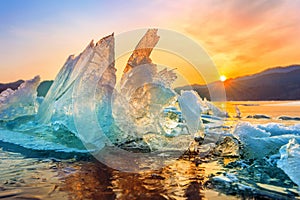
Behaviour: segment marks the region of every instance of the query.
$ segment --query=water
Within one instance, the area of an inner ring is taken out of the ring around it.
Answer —
[[[217,161],[210,162],[203,166],[196,166],[192,159],[186,158],[182,158],[171,165],[167,166],[160,170],[136,174],[117,171],[110,168],[94,160],[85,161],[44,159],[32,158],[24,158],[21,154],[1,151],[1,169],[1,177],[0,198],[3,199],[197,199],[224,198],[224,195],[209,189],[205,189],[205,183],[208,179],[210,173],[223,171]],[[236,199],[233,195],[230,199]]]
[[[296,187],[282,171],[277,169],[271,173],[266,168],[264,161],[248,163],[250,167],[246,169],[239,167],[233,166],[232,162],[239,158],[208,156],[200,158],[192,154],[184,155],[174,162],[158,170],[138,173],[127,173],[112,169],[99,162],[86,154],[58,153],[51,151],[31,150],[4,142],[0,142],[0,199],[229,199],[252,198],[275,198],[280,199],[299,198],[295,191]],[[255,124],[263,124],[274,122],[289,125],[300,123],[299,121],[291,120],[284,121],[277,119],[281,116],[300,117],[300,102],[274,102],[235,102],[219,103],[228,111],[230,116],[235,116],[235,104],[240,108],[242,119],[230,118],[224,123],[227,131],[233,129],[239,121],[249,121]],[[220,175],[230,173],[242,178],[240,182],[244,187],[249,186],[256,188],[255,192],[235,189],[235,186],[227,185],[223,182],[213,181],[212,177]],[[254,119],[245,117],[257,114],[267,115],[271,119]]]

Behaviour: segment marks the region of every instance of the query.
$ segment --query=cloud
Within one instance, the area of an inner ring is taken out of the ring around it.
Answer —
[[[252,66],[259,65],[259,62],[268,63],[264,60],[268,54],[268,59],[270,59],[269,55],[276,54],[276,56],[278,51],[287,53],[285,50],[288,46],[298,42],[298,36],[300,33],[300,18],[298,14],[299,10],[299,1],[296,7],[291,1],[274,0],[272,1],[267,0],[261,1],[245,1],[241,0],[233,1],[226,1],[217,0],[209,2],[211,4],[194,4],[189,20],[186,21],[187,25],[185,30],[189,33],[195,36],[214,57],[217,64],[221,68],[227,67],[231,71],[236,71],[240,69],[244,66]],[[206,5],[206,9],[200,7]],[[197,12],[197,9],[201,10],[203,12]],[[224,55],[228,55],[226,60]],[[300,43],[297,48],[300,49]]]

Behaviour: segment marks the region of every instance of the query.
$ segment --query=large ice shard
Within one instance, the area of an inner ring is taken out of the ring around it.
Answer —
[[[1,93],[0,96],[0,120],[12,120],[18,117],[35,114],[37,110],[37,102],[36,104],[37,91],[36,91],[40,81],[40,78],[41,77],[37,76],[32,79],[26,81],[19,86],[17,90],[13,90],[9,88]]]
[[[116,79],[115,73],[116,69],[114,67],[114,36],[110,35],[102,39],[93,47],[92,55],[84,67],[84,69],[75,83],[73,94],[74,112],[74,119],[78,133],[77,134],[80,139],[90,148],[94,147],[100,149],[110,142],[110,136],[111,132],[109,132],[112,123],[111,108],[111,98]]]
[[[70,56],[57,76],[39,109],[37,117],[40,123],[49,124],[57,123],[62,124],[79,137],[84,143],[100,147],[104,145],[106,141],[104,138],[101,142],[99,138],[103,137],[103,133],[108,131],[112,123],[111,110],[111,97],[116,80],[114,64],[114,37],[111,35],[102,39],[94,45],[93,40],[82,53],[78,57]],[[100,123],[100,131],[98,129]],[[91,101],[86,100],[91,98]]]
[[[75,80],[79,78],[80,74],[92,56],[93,52],[94,43],[92,41],[81,54],[76,57],[73,55],[69,56],[69,57],[55,79],[47,94],[39,108],[37,116],[37,120],[41,123],[46,124],[50,124],[54,122],[62,123],[69,128],[72,132],[76,132],[72,118],[73,114],[72,99],[72,94]]]
[[[129,59],[125,68],[124,69],[123,74],[124,72],[123,77],[132,69],[136,67],[141,65],[146,64],[152,63],[152,60],[150,59],[150,55],[153,49],[158,42],[159,41],[159,37],[157,34],[158,29],[149,29],[145,34],[141,40],[140,40],[132,54]],[[124,80],[124,78],[121,79]]]
[[[108,129],[109,124],[111,124],[111,113],[110,98],[116,81],[114,63],[114,39],[112,35],[102,39],[96,44],[92,41],[81,54],[76,57],[72,56],[69,57],[57,76],[39,109],[37,117],[38,121],[45,124],[57,123],[61,123],[74,133],[78,133],[74,123],[74,109],[73,105],[74,97],[74,89],[76,81],[90,81],[90,83],[85,83],[85,86],[94,86],[96,78],[98,80],[97,87],[94,87],[96,96],[94,96],[95,101],[98,101],[97,108],[93,111],[98,113],[101,118],[100,122],[104,129]],[[103,66],[102,62],[105,63],[109,62],[109,66]],[[85,98],[89,98],[89,96],[85,96],[84,91],[81,95]],[[101,73],[95,73],[101,69]],[[76,88],[77,89],[82,87],[77,85]],[[93,64],[94,69],[90,69]],[[109,52],[105,51],[109,48]],[[101,122],[105,121],[105,123],[101,123]]]
[[[280,148],[280,159],[277,163],[277,166],[283,170],[289,177],[290,179],[300,187],[300,167],[299,169],[300,163],[300,146],[298,142],[294,139],[291,139],[288,143]]]
[[[163,111],[163,108],[176,101],[176,93],[171,87],[171,85],[176,78],[175,73],[171,70],[164,69],[164,70],[158,72],[156,65],[151,62],[150,55],[153,49],[159,40],[159,36],[157,34],[157,29],[149,29],[145,34],[136,47],[129,59],[121,79],[120,88],[120,93],[115,93],[114,100],[114,115],[117,125],[125,134],[128,133],[134,134],[140,137],[148,133],[161,133],[163,130],[160,125],[159,118]],[[120,116],[120,111],[123,111],[124,115]]]

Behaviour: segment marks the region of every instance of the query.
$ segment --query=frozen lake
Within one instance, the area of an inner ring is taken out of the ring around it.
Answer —
[[[138,173],[127,173],[112,169],[100,163],[87,154],[75,153],[56,153],[48,149],[36,151],[25,148],[18,145],[0,141],[0,199],[239,199],[243,197],[250,198],[275,198],[279,199],[290,198],[299,198],[296,190],[297,186],[279,168],[266,165],[266,160],[253,161],[249,160],[242,162],[244,158],[232,157],[220,157],[216,156],[199,158],[195,155],[187,154],[158,170]],[[225,126],[214,130],[232,132],[238,122],[249,122],[256,125],[262,125],[272,123],[280,124],[287,127],[296,125],[300,122],[291,118],[300,117],[300,108],[299,101],[278,102],[274,101],[270,102],[230,102],[217,104],[222,108],[226,109],[230,116],[236,116],[236,104],[241,113],[241,118],[229,118],[224,122]],[[285,121],[278,118],[283,116],[292,117]],[[252,117],[258,114],[263,115],[270,118]],[[236,186],[253,188],[248,190],[244,188],[236,189]],[[238,178],[238,185],[231,184]],[[248,165],[244,168],[240,166]]]

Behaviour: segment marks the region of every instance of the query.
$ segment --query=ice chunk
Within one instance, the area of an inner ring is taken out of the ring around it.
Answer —
[[[150,55],[153,49],[158,42],[159,41],[159,37],[157,34],[158,29],[149,29],[145,34],[136,47],[128,61],[128,62],[123,72],[124,72],[121,82],[123,82],[124,78],[123,78],[129,71],[137,66],[141,66],[140,65],[152,63],[151,58],[150,60]]]
[[[178,136],[182,134],[187,135],[185,126],[182,120],[181,114],[177,121],[170,120],[164,116],[164,109],[176,103],[178,96],[172,87],[172,84],[177,77],[173,70],[165,69],[158,71],[156,65],[151,62],[150,55],[159,38],[157,34],[157,29],[149,29],[139,43],[129,59],[120,82],[120,87],[115,87],[116,79],[114,64],[114,39],[113,35],[103,38],[95,45],[92,41],[83,52],[78,57],[70,56],[57,76],[39,108],[37,118],[40,123],[45,125],[58,124],[62,124],[79,137],[84,143],[92,148],[96,147],[100,149],[107,144],[109,145],[123,143],[127,141],[134,141],[140,138],[144,138],[145,134],[153,134],[158,136],[153,141],[161,137],[171,141],[171,137]],[[183,109],[185,114],[190,133],[199,134],[202,125],[200,117],[203,104],[200,98],[193,93],[195,98],[191,99],[180,96],[180,104],[177,110]],[[195,108],[188,106],[195,105]]]
[[[130,110],[129,115],[133,120],[140,130],[139,132],[145,132],[142,130],[147,130],[147,132],[159,132],[158,125],[159,114],[163,111],[163,108],[169,105],[173,102],[176,95],[175,91],[166,85],[165,82],[160,79],[156,78],[158,74],[156,65],[152,64],[144,64],[134,68],[127,72],[127,74],[123,76],[124,80],[121,88],[121,92],[115,95],[115,98],[123,98],[128,103],[118,104],[114,104],[114,109],[120,110],[118,107],[127,107],[126,109]],[[121,117],[116,113],[115,118]],[[168,81],[167,84],[171,84]]]
[[[40,81],[40,78],[41,77],[37,76],[32,79],[26,81],[19,86],[17,90],[12,90],[9,88],[1,93],[0,96],[0,120],[11,120],[16,118],[19,117],[27,115],[32,115],[36,113],[37,107],[36,99],[37,95],[37,91],[36,91]]]
[[[243,149],[243,153],[245,157],[250,158],[263,158],[264,156],[273,154],[277,153],[281,146],[285,145],[290,139],[294,138],[298,141],[300,141],[300,136],[295,135],[291,134],[287,134],[278,136],[271,136],[271,133],[265,131],[254,126],[249,123],[239,123],[236,127],[233,134],[242,142],[244,148]]]
[[[206,143],[208,144],[199,145],[197,149],[198,153],[198,154],[200,157],[204,157],[210,154],[211,154],[214,149],[216,145],[213,143]]]
[[[172,70],[164,69],[161,71],[157,72],[157,65],[153,64],[151,58],[150,60],[150,55],[153,49],[159,40],[159,36],[157,34],[158,29],[149,29],[142,38],[139,42],[129,59],[123,73],[121,80],[120,88],[121,95],[125,97],[126,99],[130,101],[132,95],[136,95],[136,91],[141,88],[145,85],[155,84],[156,85],[160,85],[161,88],[166,88],[171,89],[171,85],[175,80],[177,78],[175,73]]]
[[[104,58],[99,59],[98,62],[105,62],[98,65],[99,69],[95,67],[90,72],[95,79],[97,75],[99,79],[96,89],[95,93],[96,107],[96,112],[98,121],[102,131],[112,140],[116,141],[115,140],[118,136],[111,130],[113,125],[114,121],[112,114],[112,102],[113,94],[116,82],[116,73],[115,62],[114,43],[114,39],[113,34],[103,39],[98,42],[99,47],[94,49],[96,50],[98,55],[100,55]],[[103,46],[101,47],[100,43],[102,43]],[[96,75],[94,71],[98,72]],[[83,72],[87,74],[87,71]]]
[[[216,106],[211,102],[207,101],[207,99],[205,98],[202,100],[200,96],[200,101],[203,112],[204,113],[209,113],[210,110],[214,116],[224,118],[224,117],[228,117],[228,113],[222,110]]]
[[[130,100],[131,96],[138,89],[142,87],[144,86],[142,85],[148,84],[153,82],[153,78],[157,72],[157,66],[151,63],[147,63],[149,64],[144,64],[134,68],[129,71],[125,74],[123,76],[123,81],[121,87],[121,95],[125,97],[128,100]]]
[[[289,177],[290,179],[300,187],[300,167],[299,169],[300,163],[300,145],[294,138],[289,140],[288,144],[285,145],[280,148],[280,156],[281,154],[280,160],[277,162],[277,166],[283,170]]]
[[[81,54],[76,57],[73,55],[69,56],[69,57],[60,71],[56,77],[45,98],[38,110],[37,118],[39,122],[46,124],[50,124],[53,122],[58,121],[62,123],[75,133],[75,129],[72,118],[73,113],[72,100],[72,94],[75,80],[78,78],[81,72],[92,56],[93,52],[94,43],[92,41]]]
[[[160,71],[155,75],[153,79],[154,79],[154,82],[158,83],[165,86],[165,87],[172,88],[172,86],[173,82],[177,79],[177,75],[174,72],[174,70],[169,70],[165,68],[166,69],[164,69]]]
[[[129,102],[131,106],[132,110],[132,116],[135,120],[135,124],[139,127],[140,132],[144,132],[143,130],[150,132],[156,132],[156,133],[160,132],[159,127],[159,119],[160,115],[163,111],[164,107],[174,102],[176,94],[173,90],[162,85],[154,83],[149,83],[138,89],[132,94]]]
[[[238,157],[240,155],[239,150],[239,144],[237,140],[232,137],[228,136],[226,136],[222,141],[218,142],[216,149],[215,147],[215,152],[216,154],[224,157],[228,156],[229,157]]]
[[[272,118],[266,115],[260,114],[256,114],[254,115],[250,115],[246,117],[248,118],[261,119],[270,119]]]
[[[122,135],[135,135],[141,138],[143,134],[154,133],[164,133],[163,125],[160,121],[163,110],[165,107],[173,103],[177,99],[174,99],[176,95],[175,91],[171,87],[171,85],[176,78],[176,75],[170,70],[165,69],[159,72],[156,65],[151,62],[150,55],[159,38],[157,34],[157,29],[150,29],[145,34],[136,47],[129,59],[124,71],[120,84],[120,92],[114,92],[114,100],[113,111],[116,124],[124,134]],[[125,115],[119,115],[120,111]]]
[[[206,103],[209,109],[212,111],[213,115],[218,116],[216,117],[221,117],[223,118],[228,117],[228,113],[226,111],[222,111],[221,109],[216,106],[211,102],[206,101]]]
[[[260,129],[250,124],[251,123],[243,122],[245,123],[241,123],[237,124],[236,128],[235,129],[234,134],[237,135],[240,140],[243,141],[250,137],[255,138],[259,138],[268,137],[272,135],[270,133]]]
[[[116,81],[114,63],[114,48],[113,35],[111,35],[102,39],[96,44],[92,41],[78,57],[71,56],[69,57],[57,76],[52,85],[40,107],[37,117],[38,121],[43,124],[60,123],[67,127],[72,133],[77,133],[77,129],[75,126],[73,117],[75,108],[73,106],[74,99],[79,98],[78,90],[82,92],[80,99],[81,98],[94,98],[93,100],[97,103],[92,113],[97,113],[100,125],[103,131],[108,131],[112,122],[111,113],[111,98],[114,86]],[[85,95],[87,89],[94,94]],[[91,89],[95,89],[92,92]],[[76,94],[74,96],[74,90]]]
[[[180,96],[178,98],[179,105],[181,109],[182,115],[184,119],[186,122],[189,132],[195,137],[203,137],[203,133],[202,132],[203,126],[201,118],[202,109],[201,108],[201,99],[198,94],[194,91],[182,91]]]
[[[80,145],[73,145],[69,145],[59,137],[60,141],[61,142],[48,140],[38,135],[33,135],[27,134],[23,132],[13,131],[0,129],[0,141],[8,143],[17,145],[28,149],[37,150],[39,151],[42,150],[61,152],[71,152],[84,153],[88,153],[87,149],[81,148],[76,148]],[[65,136],[72,133],[64,132]],[[72,137],[66,136],[63,137],[66,138],[72,139]],[[50,135],[45,136],[49,138],[52,136]],[[76,143],[73,141],[68,141],[71,143]]]
[[[216,182],[220,182],[226,185],[227,188],[231,187],[230,186],[230,184],[236,183],[240,180],[233,174],[231,173],[224,173],[226,174],[222,174],[214,177],[211,179]]]
[[[286,126],[282,124],[274,123],[270,123],[266,124],[256,126],[258,127],[258,128],[266,131],[271,133],[272,136],[288,134],[293,134],[300,135],[300,124],[298,124],[290,126]]]
[[[77,135],[85,144],[89,148],[95,148],[100,149],[106,145],[111,143],[108,139],[107,135],[112,122],[111,109],[111,101],[112,91],[114,87],[115,81],[114,54],[114,36],[110,35],[100,40],[92,49],[92,54],[89,59],[82,67],[83,69],[78,78],[76,79],[72,96],[74,104],[74,119],[77,131]]]
[[[300,117],[295,117],[285,116],[281,116],[277,118],[280,120],[289,120],[300,121]]]
[[[235,105],[236,116],[235,117],[237,118],[241,118],[241,112],[239,108],[238,109],[238,105]]]
[[[87,144],[95,145],[100,147],[104,145],[106,139],[100,140],[105,130],[107,133],[112,122],[111,109],[111,97],[116,80],[114,64],[114,37],[111,35],[100,40],[96,44],[92,41],[78,57],[70,56],[55,79],[39,109],[37,117],[38,121],[43,124],[53,124],[57,123],[62,124],[75,134]],[[74,126],[76,121],[77,127]]]
[[[183,122],[182,113],[180,112],[178,107],[177,104],[176,105],[165,108],[163,112],[163,116],[160,118],[162,127],[165,132],[166,136],[168,136],[172,137],[177,136],[181,134],[187,134],[188,132],[186,125]]]

